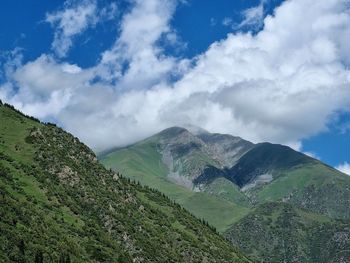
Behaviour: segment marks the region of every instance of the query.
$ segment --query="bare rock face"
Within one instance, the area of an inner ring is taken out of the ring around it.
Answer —
[[[183,128],[178,127],[174,127],[165,130],[159,133],[159,150],[162,155],[162,160],[167,166],[169,171],[168,178],[172,181],[187,188],[192,189],[194,186],[193,182],[205,169],[207,160],[211,160],[210,152],[206,144],[202,140]],[[220,163],[215,164],[220,166]]]
[[[224,175],[223,171],[232,167],[239,159],[243,155],[255,145],[238,137],[229,135],[217,134],[212,134],[202,129],[190,126],[190,130],[179,127],[173,127],[165,130],[156,135],[159,147],[159,151],[162,155],[162,161],[168,168],[169,172],[168,177],[170,181],[190,189],[194,190],[198,188],[197,186],[204,183],[203,180],[210,182],[218,176]],[[212,173],[215,169],[216,173]]]
[[[80,179],[78,174],[77,172],[72,170],[69,166],[65,165],[61,168],[61,171],[57,173],[57,175],[59,179],[62,183],[67,183],[71,185],[72,186],[78,183]]]
[[[288,169],[302,163],[312,162],[312,159],[285,146],[266,143],[258,144],[254,144],[239,137],[225,134],[210,133],[202,129],[195,129],[195,134],[182,127],[171,127],[152,137],[157,141],[162,158],[163,163],[168,167],[169,172],[168,177],[170,181],[193,190],[210,183],[217,178],[223,177],[238,185],[243,190],[248,190],[270,182],[276,177],[280,169]]]
[[[224,134],[219,134],[203,133],[198,136],[202,141],[206,143],[207,147],[210,148],[211,153],[213,154],[215,159],[220,160],[224,167],[231,167],[247,152],[254,146],[254,144],[241,138],[230,135]]]

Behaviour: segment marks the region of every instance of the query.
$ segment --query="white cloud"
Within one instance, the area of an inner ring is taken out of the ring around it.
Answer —
[[[230,17],[225,17],[222,21],[223,26],[227,26],[231,27],[235,30],[246,29],[255,30],[253,31],[260,29],[263,25],[264,20],[265,16],[265,6],[268,4],[269,0],[261,0],[259,4],[259,5],[251,7],[242,11],[241,15],[243,19],[240,23],[235,23],[233,19]]]
[[[171,43],[177,42],[176,37],[176,33],[171,29],[169,24],[177,3],[175,0],[162,1],[158,0],[150,0],[146,1],[140,0],[134,0],[134,7],[131,12],[125,15],[121,24],[121,35],[113,47],[102,54],[102,60],[99,66],[102,76],[108,79],[115,79],[120,80],[118,84],[120,89],[133,88],[141,89],[146,89],[157,83],[166,79],[169,73],[174,74],[178,66],[177,61],[174,57],[164,56],[162,53],[162,48],[156,43],[163,37],[167,37],[167,40]],[[123,72],[123,65],[128,69]]]
[[[90,69],[82,69],[75,65],[57,62],[51,55],[43,55],[37,59],[24,65],[16,65],[9,78],[10,83],[0,88],[0,98],[14,104],[27,113],[41,117],[57,119],[67,129],[96,149],[131,143],[171,125],[193,124],[211,131],[234,134],[255,142],[268,141],[287,144],[296,149],[301,149],[301,140],[326,129],[329,122],[337,111],[350,111],[350,53],[346,45],[350,37],[350,14],[347,0],[320,1],[304,0],[288,0],[276,9],[273,16],[264,18],[264,29],[257,34],[245,33],[228,34],[226,38],[211,45],[207,51],[192,60],[181,59],[165,55],[158,41],[175,32],[170,25],[177,2],[160,0],[135,0],[133,9],[122,18],[119,38],[111,48],[103,53],[100,63]],[[169,81],[174,74],[180,77],[176,82]]]
[[[322,159],[318,156],[317,155],[316,153],[312,152],[303,152],[304,154],[309,156],[310,157],[314,158],[315,159],[321,160]]]
[[[344,59],[342,44],[350,29],[349,12],[344,1],[330,1],[326,2],[302,1],[295,0],[286,2],[275,11],[275,16],[268,16],[265,20],[265,28],[255,36],[249,34],[231,34],[224,40],[213,44],[206,53],[199,57],[196,65],[181,81],[176,84],[178,95],[180,90],[186,93],[181,102],[181,106],[173,111],[184,113],[183,105],[191,98],[191,102],[186,105],[198,113],[203,112],[198,118],[191,116],[194,123],[210,130],[220,130],[239,135],[254,141],[267,140],[295,145],[300,139],[317,133],[325,129],[330,116],[338,109],[349,109],[350,89],[350,76],[347,63]],[[227,116],[226,125],[217,126],[200,105],[206,105],[207,109],[215,106],[222,109],[223,116]],[[197,104],[192,102],[195,96],[200,100]],[[232,116],[226,115],[228,110]]]
[[[98,8],[96,0],[87,0],[79,1],[67,0],[64,5],[64,9],[53,13],[46,14],[46,22],[50,23],[55,28],[54,39],[52,44],[52,48],[59,57],[65,57],[67,53],[73,44],[73,38],[82,33],[89,27],[95,27],[98,22],[104,19],[112,19],[116,12],[117,8],[115,3],[113,2],[108,6],[100,10]]]
[[[228,17],[226,17],[222,20],[222,24],[225,26],[231,26],[233,22],[232,18]]]
[[[67,73],[71,73],[73,74],[81,72],[83,70],[80,67],[75,64],[71,64],[65,63],[63,64],[62,65],[62,71]]]
[[[128,104],[130,93],[136,95],[131,98],[143,100],[141,91],[151,87],[155,84],[166,82],[169,77],[178,74],[187,69],[188,66],[186,60],[179,60],[173,57],[164,56],[158,42],[164,36],[172,45],[176,36],[174,30],[170,28],[169,23],[176,6],[177,2],[173,1],[156,0],[144,1],[134,1],[134,8],[123,17],[121,24],[121,33],[113,47],[102,54],[101,62],[94,67],[87,69],[81,69],[78,65],[57,62],[51,55],[43,55],[35,60],[24,65],[17,65],[8,78],[11,84],[2,88],[3,92],[0,95],[2,99],[11,103],[25,112],[41,118],[57,119],[70,131],[77,135],[90,145],[99,149],[116,144],[124,144],[143,137],[145,132],[154,131],[155,123],[147,123],[147,118],[141,123],[134,123],[139,119],[131,114],[138,112],[137,105]],[[19,86],[18,92],[13,96],[13,91]],[[133,89],[140,90],[133,93]],[[123,65],[128,65],[124,69]],[[129,95],[124,95],[127,91]],[[121,124],[124,128],[120,129]]]
[[[260,28],[262,26],[264,18],[264,5],[266,1],[262,0],[259,5],[254,7],[249,8],[243,11],[243,13],[242,13],[244,18],[242,22],[237,26],[237,28],[241,28],[249,26],[250,27],[256,28]]]
[[[350,164],[346,162],[344,162],[344,163],[336,167],[336,169],[348,175],[350,175]]]
[[[17,67],[11,75],[8,84],[0,89],[3,89],[2,98],[12,104],[21,109],[28,114],[36,116],[40,118],[51,117],[55,117],[63,108],[67,107],[71,96],[79,89],[87,87],[86,84],[92,77],[92,70],[82,70],[76,65],[71,65],[67,63],[59,64],[51,57],[47,55],[43,55],[34,61]],[[20,87],[16,93],[14,91],[16,87]]]

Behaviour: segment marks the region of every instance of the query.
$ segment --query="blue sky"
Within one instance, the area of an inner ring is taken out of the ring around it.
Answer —
[[[336,0],[329,3],[316,3],[310,0],[291,0],[287,2],[279,0],[190,0],[186,1],[166,0],[72,1],[43,1],[27,0],[21,2],[21,9],[15,1],[5,0],[0,3],[0,99],[13,104],[25,112],[46,120],[54,121],[76,135],[96,150],[134,142],[171,125],[195,124],[214,132],[231,133],[255,142],[266,141],[287,144],[298,150],[312,154],[323,161],[334,166],[342,165],[343,170],[349,169],[350,127],[350,53],[347,47],[350,31],[350,13],[347,1]]]
[[[232,1],[226,0],[215,1],[211,0],[204,1],[198,0],[194,0],[181,4],[178,8],[171,21],[171,24],[177,32],[182,41],[188,46],[185,48],[181,49],[181,56],[192,57],[206,51],[211,43],[224,38],[229,33],[233,31],[232,27],[223,25],[224,18],[228,18],[232,19],[232,23],[239,23],[243,20],[242,12],[248,8],[258,5],[260,1],[254,0],[249,1],[245,0]],[[29,61],[35,59],[43,53],[50,52],[50,47],[53,37],[54,32],[48,23],[44,23],[46,14],[63,8],[62,0],[45,1],[39,2],[32,0],[27,0],[22,3],[22,8],[18,10],[18,3],[8,0],[4,0],[2,3],[0,23],[1,40],[0,47],[2,52],[14,50],[16,48],[23,48],[24,61]],[[79,36],[74,47],[70,50],[69,55],[66,60],[72,63],[77,63],[82,67],[86,67],[93,66],[99,59],[101,52],[105,50],[113,44],[118,34],[118,24],[123,13],[127,12],[132,6],[129,1],[125,0],[114,1],[118,4],[118,10],[114,19],[105,22]],[[265,10],[267,15],[273,11],[274,6],[278,5],[281,1],[274,0],[268,5],[269,9]],[[105,0],[98,1],[99,6],[107,6],[111,1]],[[179,54],[179,50],[172,48],[167,52]],[[84,55],[89,52],[89,56]]]

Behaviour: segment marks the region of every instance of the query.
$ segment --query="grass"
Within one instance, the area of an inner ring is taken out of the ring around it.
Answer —
[[[185,208],[196,216],[204,219],[210,223],[213,226],[221,233],[225,232],[232,224],[236,222],[240,219],[250,211],[250,209],[242,206],[237,205],[232,202],[226,201],[206,193],[194,193],[192,196],[185,200],[182,204]]]
[[[60,212],[64,221],[69,224],[79,228],[81,228],[84,226],[84,222],[76,215],[71,211],[69,207],[65,206],[64,206],[59,209],[58,213]]]
[[[1,125],[0,126],[0,150],[4,151],[9,155],[14,156],[18,160],[22,162],[26,162],[31,161],[34,154],[34,148],[29,144],[25,142],[25,139],[28,135],[30,130],[34,127],[39,127],[39,123],[27,118],[22,117],[11,109],[6,107],[2,107],[0,114]]]
[[[136,147],[132,146],[110,154],[105,157],[102,161],[105,166],[109,168],[116,169],[122,172],[123,174],[128,173],[130,178],[134,172],[138,173],[137,177],[141,174],[151,174],[157,177],[163,177],[164,174],[167,174],[167,168],[161,161],[161,156],[156,150],[156,143],[145,143],[140,147]],[[141,161],[144,165],[139,165]]]
[[[249,207],[250,205],[248,197],[243,193],[240,191],[239,187],[227,179],[222,177],[220,178],[216,178],[211,184],[207,185],[204,189],[204,191],[213,195],[217,196],[222,199],[229,201],[233,201],[235,203],[240,205]]]
[[[299,191],[310,185],[320,186],[320,185],[331,180],[333,176],[337,176],[338,175],[336,171],[331,169],[320,163],[315,164],[309,164],[299,168],[294,169],[280,176],[269,184],[262,188],[257,190],[257,197],[260,202],[272,201],[276,201],[281,199],[289,195],[295,191],[299,190]]]

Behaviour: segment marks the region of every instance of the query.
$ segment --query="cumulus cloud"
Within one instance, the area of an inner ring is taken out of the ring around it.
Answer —
[[[346,162],[343,163],[335,168],[342,172],[348,175],[350,175],[350,164]]]
[[[157,123],[146,117],[142,123],[137,115],[139,100],[143,100],[143,93],[139,90],[156,89],[155,84],[168,83],[168,79],[182,73],[187,67],[187,61],[164,55],[158,41],[163,38],[173,44],[176,33],[169,25],[171,18],[176,6],[176,1],[151,0],[145,1],[138,0],[133,2],[135,6],[122,19],[120,36],[112,47],[101,55],[101,60],[96,66],[86,69],[81,69],[78,65],[57,62],[53,56],[44,54],[35,60],[22,65],[16,65],[8,77],[9,83],[1,88],[0,97],[29,114],[45,119],[54,119],[70,131],[77,135],[94,148],[100,149],[117,144],[125,144],[141,138],[147,133],[153,132]],[[143,109],[143,115],[152,110],[151,106],[149,110]],[[156,121],[156,115],[152,118]]]
[[[79,1],[67,0],[64,5],[64,9],[53,13],[46,13],[46,22],[50,23],[55,28],[54,39],[52,43],[52,48],[59,57],[65,57],[67,53],[73,44],[73,38],[78,35],[84,32],[87,28],[96,26],[98,22],[104,19],[112,19],[117,9],[116,5],[113,1],[110,5],[99,10],[96,0],[87,0]]]
[[[28,113],[41,117],[57,119],[60,124],[97,150],[134,142],[171,125],[182,125],[190,123],[210,131],[234,134],[255,142],[268,141],[287,144],[296,149],[301,149],[301,140],[325,130],[337,111],[350,111],[350,53],[346,45],[350,36],[350,14],[348,1],[342,0],[319,1],[307,0],[290,0],[283,3],[271,15],[264,18],[264,28],[258,33],[229,33],[226,38],[211,45],[207,51],[190,60],[165,55],[159,42],[175,32],[170,23],[178,2],[170,0],[135,0],[133,8],[122,18],[120,35],[113,46],[101,55],[101,61],[93,68],[83,69],[76,65],[57,62],[51,55],[43,55],[34,61],[15,67],[8,83],[0,88],[0,97]]]
[[[86,87],[86,82],[92,77],[91,70],[86,70],[82,71],[78,66],[65,63],[58,63],[50,56],[46,55],[42,55],[34,61],[18,67],[9,77],[9,81],[6,86],[2,87],[4,100],[5,100],[21,109],[28,114],[36,116],[40,118],[53,117],[57,114],[70,103],[70,97],[82,87]],[[13,92],[18,87],[17,92]]]
[[[118,80],[119,89],[133,88],[146,89],[166,79],[170,74],[175,74],[179,68],[178,60],[173,57],[163,55],[162,48],[156,43],[162,38],[166,37],[169,42],[176,42],[176,35],[169,25],[171,19],[177,3],[175,0],[162,1],[156,0],[150,0],[146,1],[140,0],[134,0],[134,7],[131,12],[125,15],[121,24],[121,34],[113,47],[102,54],[102,59],[99,67],[102,76],[110,80]]]

